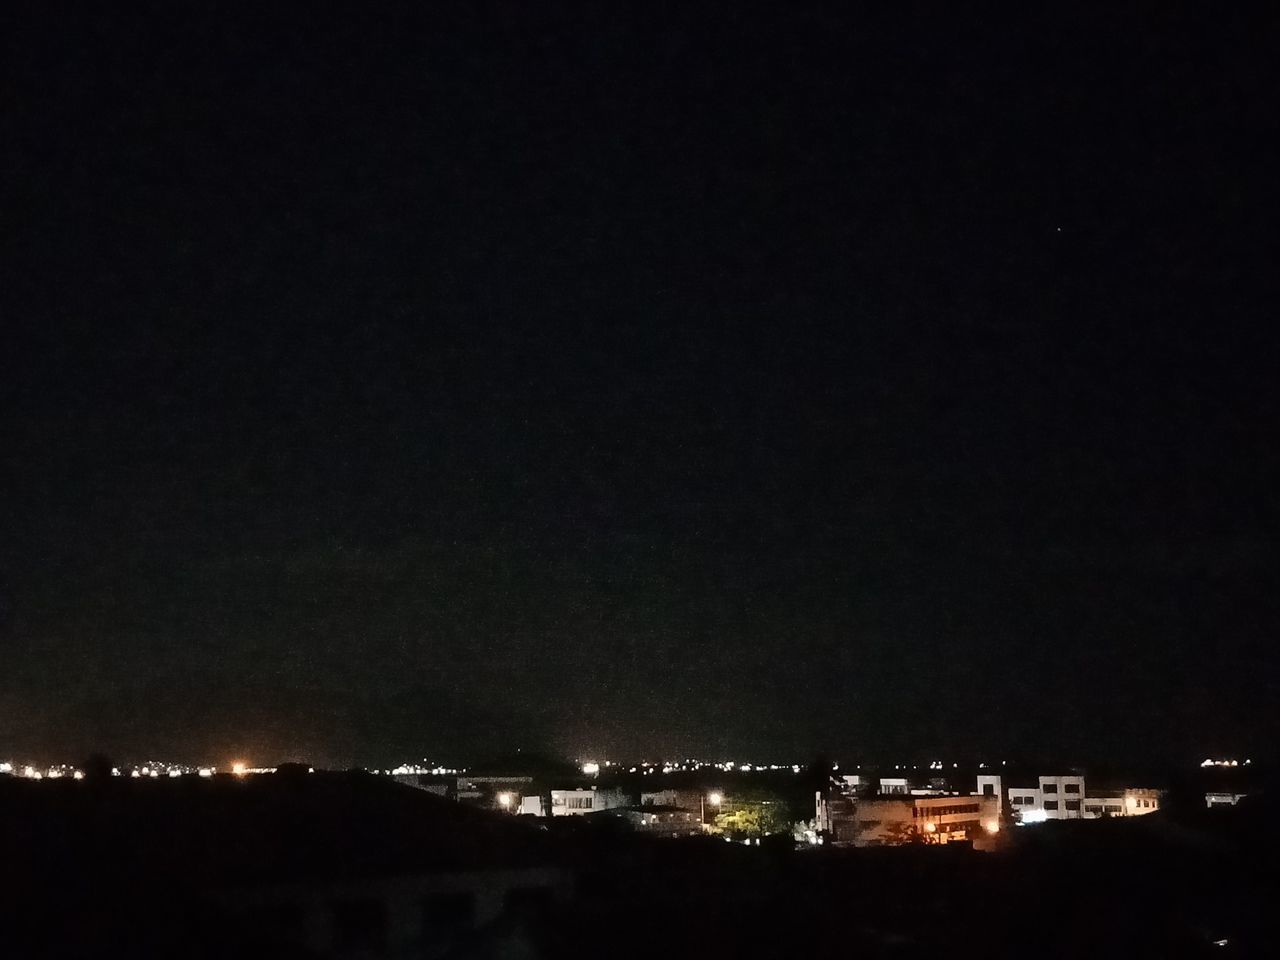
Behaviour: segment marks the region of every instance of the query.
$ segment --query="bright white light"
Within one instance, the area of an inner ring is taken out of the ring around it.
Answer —
[[[78,781],[84,779],[84,772],[77,770],[73,772],[73,779]]]
[[[214,773],[214,768],[203,767],[198,769],[198,774],[200,777],[207,778],[212,777]]]
[[[1032,810],[1023,812],[1021,822],[1025,824],[1043,823],[1048,819],[1047,814],[1044,810]]]
[[[239,776],[245,775],[248,769],[247,764],[241,761],[238,761],[232,764],[232,771],[234,775]]]
[[[513,799],[512,794],[508,792],[504,792],[497,795],[497,801],[500,806],[505,809],[509,808],[511,806]]]
[[[167,775],[171,778],[177,778],[182,776],[182,771],[178,768],[170,768]]]
[[[934,822],[930,821],[926,821],[924,825],[925,831],[929,833],[933,833],[937,831],[937,826]]]
[[[13,770],[13,764],[9,762],[0,763],[0,773],[11,773]]]
[[[723,800],[723,795],[719,792],[711,792],[707,798],[708,802],[713,806],[720,806]]]
[[[984,829],[989,833],[994,834],[999,832],[1000,827],[999,821],[991,820],[984,823]]]

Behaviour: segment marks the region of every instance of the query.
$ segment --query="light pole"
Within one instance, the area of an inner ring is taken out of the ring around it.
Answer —
[[[709,801],[713,808],[717,808],[721,805],[723,798],[722,794],[718,791],[714,791],[709,794],[705,794],[700,797],[701,811],[701,819],[705,828],[705,813],[706,803]]]

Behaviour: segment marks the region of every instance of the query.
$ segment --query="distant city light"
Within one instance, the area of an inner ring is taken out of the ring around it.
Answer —
[[[600,765],[596,762],[584,762],[581,768],[583,774],[593,776],[598,774],[600,770]]]
[[[232,769],[232,773],[237,776],[242,776],[246,774],[248,770],[247,764],[241,761],[233,762]]]
[[[4,774],[12,773],[13,769],[13,764],[9,762],[0,763],[0,773],[6,773]]]
[[[198,774],[200,777],[207,778],[212,777],[215,771],[215,768],[207,767],[198,768]]]
[[[1032,824],[1045,822],[1048,818],[1047,813],[1043,810],[1030,810],[1022,813],[1021,824]]]

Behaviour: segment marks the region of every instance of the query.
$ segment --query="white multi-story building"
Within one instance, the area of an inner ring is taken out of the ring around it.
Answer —
[[[979,774],[977,778],[975,795],[982,796],[994,796],[998,798],[1003,798],[1002,779],[1000,775],[991,775]]]
[[[1066,775],[1064,776],[1042,776],[1038,778],[1042,809],[1046,819],[1078,819],[1083,817],[1083,803],[1085,795],[1085,778],[1079,775]]]
[[[1036,787],[1010,787],[1007,791],[1009,806],[1022,823],[1034,823],[1046,820],[1077,819],[1093,819],[1115,816],[1136,816],[1154,812],[1160,808],[1160,790],[1144,788],[1128,788],[1091,795],[1087,792],[1085,778],[1078,775],[1064,776],[1040,776]]]

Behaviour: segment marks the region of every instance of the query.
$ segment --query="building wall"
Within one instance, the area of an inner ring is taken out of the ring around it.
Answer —
[[[1009,787],[1006,792],[1011,812],[1019,815],[1023,823],[1032,823],[1048,819],[1095,819],[1112,816],[1135,816],[1155,812],[1160,808],[1160,791],[1146,788],[1133,788],[1090,796],[1086,792],[1085,777],[1074,775],[1070,776],[1040,776],[1037,787]]]
[[[608,816],[616,816],[624,820],[636,831],[656,836],[669,837],[689,836],[705,833],[696,811],[665,807],[650,809],[641,808],[618,809],[607,813]]]
[[[551,790],[551,816],[583,815],[629,805],[629,798],[620,790],[603,790],[592,788],[588,789]]]
[[[1076,775],[1039,776],[1040,805],[1046,819],[1082,819],[1084,814],[1084,801],[1086,793],[1084,776]]]
[[[1000,775],[989,775],[981,774],[977,776],[976,785],[976,794],[983,796],[994,796],[998,799],[1003,799],[1002,778]]]
[[[1043,818],[1043,810],[1041,802],[1041,794],[1038,786],[1032,787],[1009,787],[1006,792],[1009,808],[1012,814],[1025,822],[1033,822]]]
[[[1000,798],[996,796],[953,796],[902,798],[882,798],[859,802],[856,807],[857,843],[861,845],[902,843],[920,840],[935,843],[980,839],[999,831]]]
[[[1147,788],[1130,788],[1123,791],[1125,816],[1140,816],[1155,812],[1159,809],[1160,803],[1161,791]]]
[[[693,789],[665,789],[661,790],[641,792],[640,801],[642,806],[650,805],[679,807],[697,813],[710,806],[706,801],[706,795],[701,790]]]

